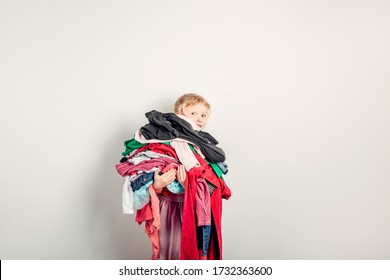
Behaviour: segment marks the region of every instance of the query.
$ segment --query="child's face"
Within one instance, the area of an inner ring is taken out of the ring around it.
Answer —
[[[183,109],[183,111],[182,115],[186,116],[187,117],[193,121],[202,129],[206,124],[208,116],[208,110],[206,106],[200,103],[199,104],[187,106]]]

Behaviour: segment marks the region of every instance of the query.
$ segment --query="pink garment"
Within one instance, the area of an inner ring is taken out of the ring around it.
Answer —
[[[145,222],[145,231],[152,243],[152,260],[169,260],[180,259],[181,241],[182,211],[183,212],[184,195],[180,194],[179,195],[163,193],[163,195],[156,195],[155,191],[152,185],[148,187],[151,198],[151,202],[141,209],[137,210],[136,218],[135,221],[139,223]]]
[[[179,165],[177,161],[169,158],[155,158],[157,159],[146,160],[136,165],[133,164],[126,161],[127,162],[120,163],[116,165],[116,169],[118,173],[122,176],[129,176],[133,174],[134,174],[134,172],[152,169],[154,167],[159,167],[161,171],[162,170],[168,166],[171,168],[176,167]]]
[[[178,140],[173,140],[172,142],[171,140],[171,145],[175,150],[178,156],[179,160],[184,166],[187,172],[188,171],[194,167],[199,167],[200,165],[199,161],[195,157],[193,152],[190,148],[187,142]]]
[[[199,226],[211,225],[211,215],[210,198],[210,194],[209,189],[206,182],[204,178],[200,177],[196,179],[197,185],[195,200],[196,223],[198,227]]]
[[[184,199],[184,195],[163,195],[167,192],[165,192],[159,196],[160,202],[160,223],[161,225],[159,233],[160,248],[159,257],[160,260],[180,260],[181,233],[182,221],[182,216]]]

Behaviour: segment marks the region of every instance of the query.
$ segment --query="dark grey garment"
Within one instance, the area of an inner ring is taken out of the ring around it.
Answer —
[[[213,184],[206,180],[205,180],[207,184],[210,194],[212,194],[215,188],[216,188]]]
[[[152,139],[167,140],[171,140],[176,138],[180,138],[191,142],[197,145],[208,161],[213,163],[224,162],[225,160],[225,156],[224,152],[221,148],[217,147],[218,141],[208,133],[203,131],[197,131],[193,129],[190,123],[173,113],[163,113],[153,110],[145,114],[150,123],[140,128],[142,135],[148,140]]]

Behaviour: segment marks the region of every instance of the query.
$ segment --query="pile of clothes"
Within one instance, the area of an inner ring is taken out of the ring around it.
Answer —
[[[125,151],[122,153],[123,157],[116,166],[117,172],[125,178],[122,197],[123,203],[123,213],[130,214],[136,213],[136,221],[140,224],[145,222],[145,231],[148,235],[152,243],[152,259],[168,259],[172,258],[189,259],[222,259],[222,241],[221,228],[222,198],[227,199],[231,196],[231,191],[224,181],[223,177],[228,171],[223,150],[216,146],[219,142],[207,132],[196,130],[192,121],[184,116],[171,113],[162,113],[154,110],[145,114],[149,123],[137,130],[132,139],[125,141]],[[165,198],[172,198],[180,203],[180,228],[177,246],[178,255],[170,255],[166,249],[165,227],[167,226],[164,221],[170,217],[161,216],[167,214],[161,201]],[[165,188],[161,194],[156,194],[153,185],[154,174],[156,170],[161,174],[176,168],[182,164],[187,172],[184,186],[175,180]]]

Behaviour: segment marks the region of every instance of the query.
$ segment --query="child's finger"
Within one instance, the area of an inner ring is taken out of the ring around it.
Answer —
[[[175,179],[176,175],[175,169],[174,172],[170,172],[171,170],[167,172],[162,175],[162,176],[166,181],[171,182]]]

